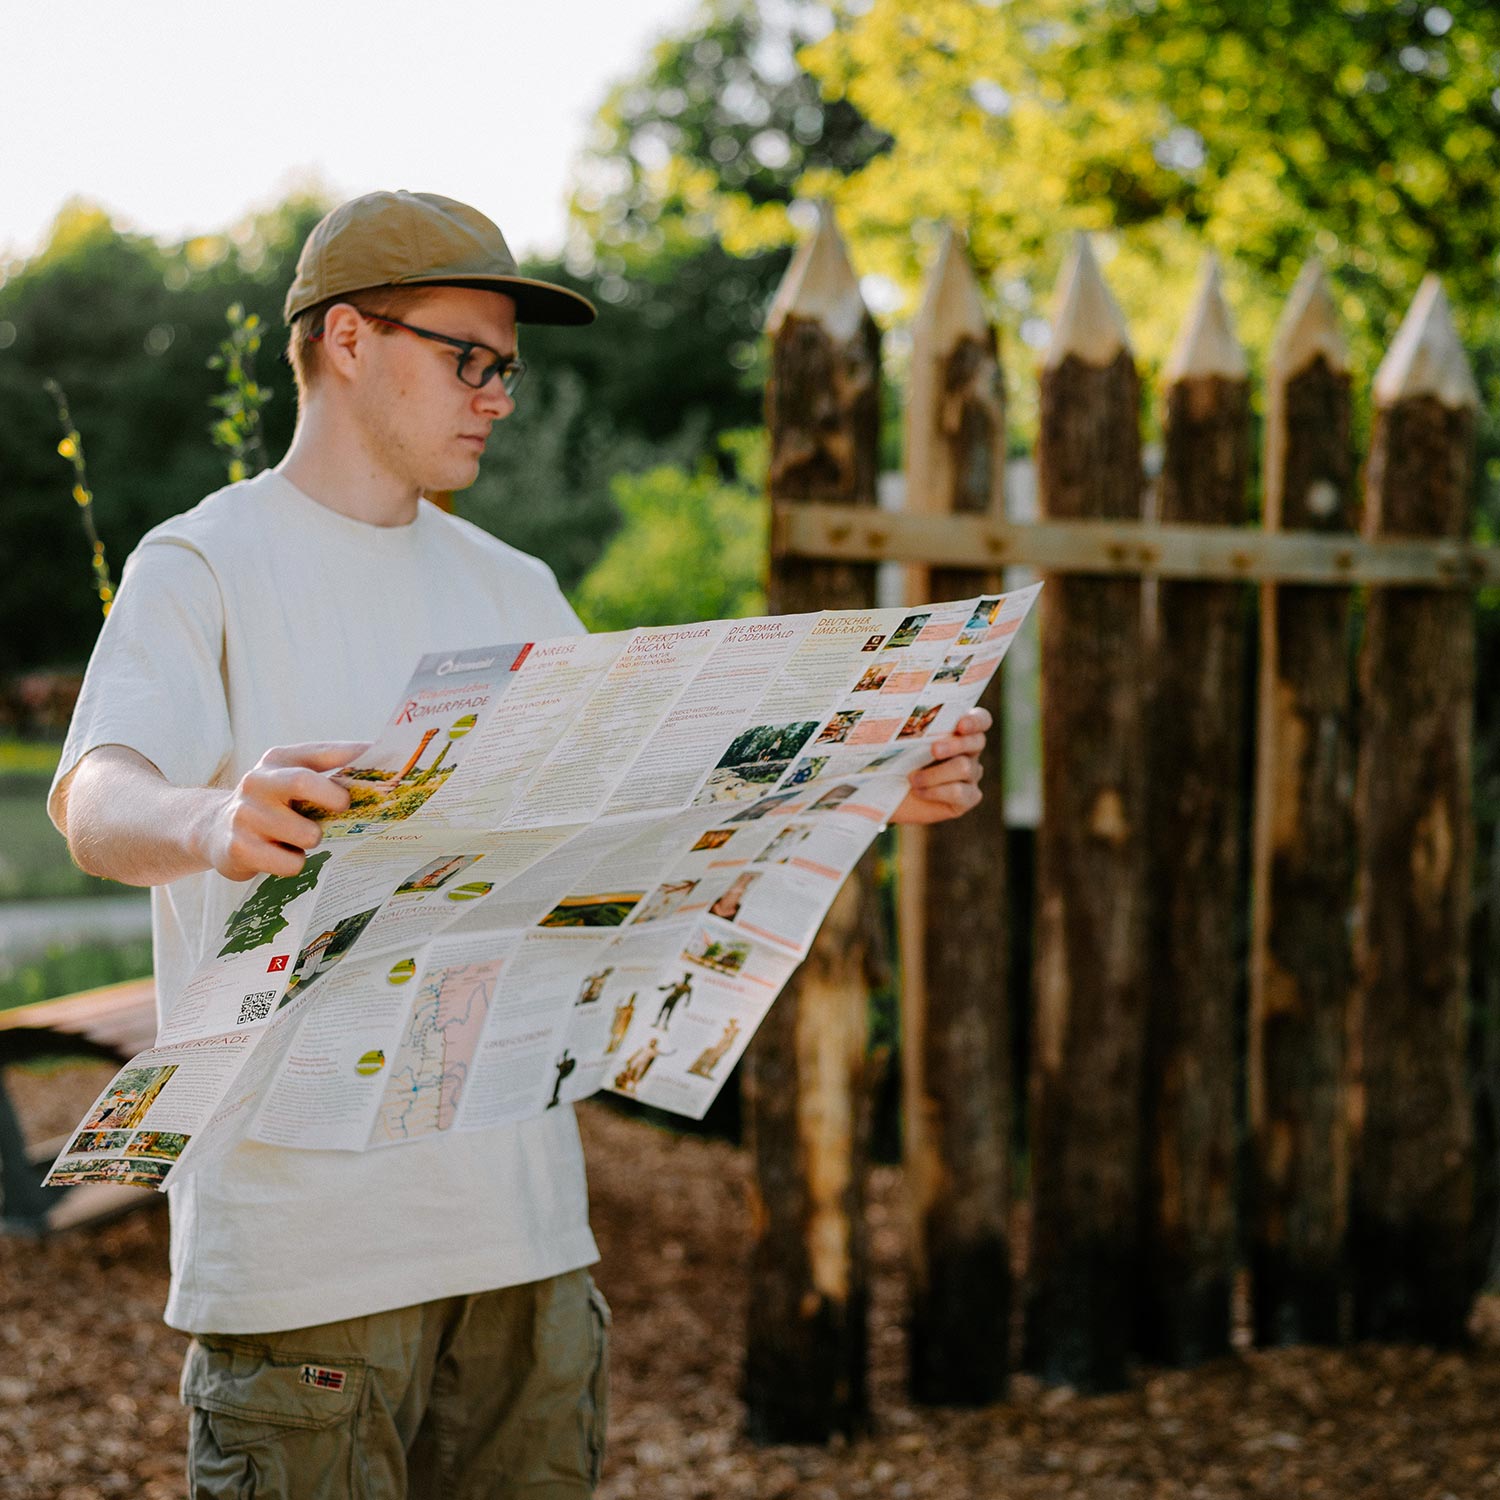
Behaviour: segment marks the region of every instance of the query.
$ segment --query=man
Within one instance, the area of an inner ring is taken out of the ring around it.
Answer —
[[[356,753],[419,655],[466,642],[534,639],[582,630],[547,568],[421,498],[472,484],[491,428],[515,409],[518,323],[589,323],[595,309],[569,290],[521,277],[498,229],[474,208],[432,194],[374,193],[336,208],[310,234],[285,303],[300,407],[292,446],[275,470],[222,490],[148,534],[131,558],[90,666],[48,807],[85,870],[152,889],[158,1004],[167,1009],[254,876],[296,877],[322,835],[297,804],[343,811],[349,794],[330,776]],[[602,1462],[608,1312],[585,1269],[596,1260],[574,1111],[563,1106],[521,1123],[366,1153],[295,1151],[248,1143],[172,1192],[172,1283],[165,1319],[192,1335],[181,1389],[192,1410],[189,1468],[193,1496],[577,1497],[590,1495]],[[897,820],[931,822],[958,815],[979,800],[977,758],[989,720],[979,711],[943,746],[943,760],[917,773]]]

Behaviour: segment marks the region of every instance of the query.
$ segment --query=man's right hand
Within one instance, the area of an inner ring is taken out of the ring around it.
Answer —
[[[50,810],[79,867],[91,874],[137,886],[161,886],[210,868],[240,882],[262,874],[296,874],[322,835],[317,821],[296,811],[294,802],[334,814],[348,808],[349,793],[330,772],[348,764],[369,747],[361,742],[323,743],[277,747],[267,752],[233,789],[174,786],[146,756],[121,744],[105,744],[88,752],[55,791]]]
[[[363,741],[278,746],[268,750],[227,795],[208,826],[202,844],[208,865],[232,881],[244,881],[262,874],[289,876],[299,873],[308,854],[323,838],[319,822],[297,810],[294,804],[336,815],[350,806],[350,793],[330,772],[346,766],[369,745]]]

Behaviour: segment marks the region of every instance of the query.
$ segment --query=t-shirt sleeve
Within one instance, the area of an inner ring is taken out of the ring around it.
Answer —
[[[115,601],[94,648],[48,800],[49,814],[60,829],[64,828],[66,784],[79,763],[92,749],[120,744],[147,758],[174,786],[209,786],[230,757],[232,739],[223,673],[224,608],[218,583],[206,559],[191,547],[168,538],[145,541],[128,560]]]
[[[550,565],[540,558],[506,548],[509,559],[522,565],[534,596],[528,601],[528,615],[535,623],[533,628],[537,639],[585,634],[588,630],[561,588]]]

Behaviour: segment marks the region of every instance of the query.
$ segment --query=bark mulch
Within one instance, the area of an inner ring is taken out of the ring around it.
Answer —
[[[1000,1500],[1227,1500],[1231,1497],[1434,1500],[1500,1496],[1500,1331],[1495,1306],[1482,1306],[1477,1347],[1464,1355],[1390,1347],[1246,1352],[1193,1372],[1143,1372],[1127,1393],[1089,1399],[1018,1376],[1010,1400],[975,1412],[918,1410],[905,1401],[900,1176],[894,1168],[875,1171],[869,1217],[876,1268],[872,1320],[874,1432],[830,1447],[754,1447],[745,1440],[737,1385],[746,1313],[746,1157],[724,1143],[677,1136],[594,1103],[580,1109],[593,1184],[593,1217],[604,1260],[594,1272],[615,1310],[609,1455],[601,1500],[687,1500],[691,1497],[820,1500],[857,1496]],[[0,1238],[0,1497],[9,1500],[87,1500],[108,1496],[180,1497],[185,1423],[174,1392],[183,1341],[158,1321],[166,1289],[167,1215],[151,1208],[119,1222],[40,1243]]]

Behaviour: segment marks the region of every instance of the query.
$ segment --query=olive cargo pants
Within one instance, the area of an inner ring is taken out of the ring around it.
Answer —
[[[192,1408],[188,1459],[191,1500],[313,1500],[587,1500],[600,1476],[606,1415],[608,1308],[586,1271],[579,1270],[535,1283],[446,1299],[315,1327],[255,1336],[201,1335],[190,1343],[182,1378],[182,1400]]]

